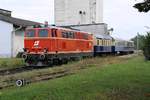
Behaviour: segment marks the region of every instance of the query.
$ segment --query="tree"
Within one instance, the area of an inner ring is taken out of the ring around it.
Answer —
[[[143,49],[145,57],[147,60],[150,60],[150,32],[148,32],[144,39],[144,49]]]
[[[138,50],[143,50],[144,46],[144,39],[145,39],[144,35],[139,35],[137,36],[136,36],[130,40],[133,41],[134,41],[135,49],[137,49],[137,40],[138,40],[139,44],[138,42]],[[138,39],[137,39],[137,38],[138,38]]]
[[[138,3],[133,6],[134,8],[138,9],[139,12],[146,12],[150,11],[150,0],[145,0],[142,2]]]

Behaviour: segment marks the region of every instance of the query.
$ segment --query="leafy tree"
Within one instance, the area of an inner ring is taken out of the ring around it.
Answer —
[[[134,41],[135,49],[137,49],[137,40],[138,40],[138,48],[139,50],[143,50],[144,48],[144,39],[145,39],[144,35],[137,35],[139,36],[136,36],[130,40],[133,41]],[[137,39],[137,38],[138,38],[138,39]]]
[[[133,6],[138,9],[139,12],[146,12],[150,11],[150,0],[143,0],[143,2],[138,3]]]
[[[148,32],[146,36],[142,37],[143,39],[142,38],[141,42],[143,46],[140,47],[143,49],[145,58],[148,60],[150,60],[150,32]],[[135,4],[134,7],[138,9],[140,13],[141,12],[146,12],[150,11],[150,0],[143,0],[143,2]],[[136,40],[134,39],[133,39],[134,41]]]
[[[144,39],[144,49],[143,49],[145,57],[146,57],[146,59],[150,60],[150,32],[148,32]]]

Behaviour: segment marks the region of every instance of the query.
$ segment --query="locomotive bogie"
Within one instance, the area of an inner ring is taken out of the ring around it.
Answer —
[[[93,57],[93,52],[87,52],[83,53],[68,53],[64,54],[66,53],[61,54],[63,53],[59,54],[61,53],[55,54],[27,54],[27,59],[25,59],[26,64],[29,66],[46,66],[65,64],[69,61],[76,61],[82,59],[82,58]],[[40,61],[40,65],[39,63]]]

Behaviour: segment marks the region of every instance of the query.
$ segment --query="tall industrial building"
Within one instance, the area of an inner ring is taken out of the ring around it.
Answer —
[[[57,26],[68,25],[74,25],[89,24],[102,23],[103,21],[103,0],[54,0],[55,6],[55,23]]]

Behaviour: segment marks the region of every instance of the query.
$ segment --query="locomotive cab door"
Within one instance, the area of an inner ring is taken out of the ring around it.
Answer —
[[[51,45],[50,43],[51,50],[52,52],[57,53],[58,53],[58,33],[57,35],[58,31],[57,33],[58,30],[54,28],[53,28],[51,32],[51,35],[52,39],[50,41]]]

